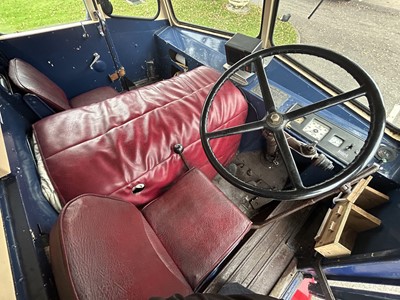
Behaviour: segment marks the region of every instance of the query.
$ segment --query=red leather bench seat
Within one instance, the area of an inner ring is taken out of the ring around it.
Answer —
[[[165,187],[169,185],[185,171],[181,158],[172,151],[173,144],[181,143],[185,148],[184,153],[190,165],[200,169],[209,177],[213,177],[216,173],[209,163],[202,148],[199,135],[199,122],[202,106],[209,91],[219,76],[218,72],[206,67],[201,67],[182,75],[136,90],[128,92],[102,102],[62,112],[39,121],[33,127],[35,136],[45,167],[63,206],[74,197],[87,193],[92,193],[111,196],[126,200],[138,205],[144,204],[160,195]],[[209,130],[231,127],[244,123],[247,113],[247,104],[242,94],[232,83],[228,82],[222,88],[214,102],[210,117]],[[240,135],[236,135],[211,141],[216,154],[221,162],[226,163],[235,155],[240,141]],[[139,193],[133,194],[131,189],[140,183],[145,184],[145,189]]]
[[[191,294],[233,249],[250,229],[251,221],[236,207],[196,168],[182,176],[168,191],[145,207],[142,214],[132,203],[102,196],[84,195],[68,203],[63,209],[55,226],[50,233],[50,250],[52,267],[60,299],[147,299],[151,296],[168,297],[176,293],[184,295]]]

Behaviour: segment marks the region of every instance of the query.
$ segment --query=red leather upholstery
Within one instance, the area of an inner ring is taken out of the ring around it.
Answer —
[[[9,76],[13,83],[23,90],[37,95],[56,111],[62,111],[71,108],[66,95],[63,90],[46,76],[31,65],[17,58],[15,58],[9,61]]]
[[[147,299],[151,296],[167,297],[177,293],[185,295],[192,293],[202,281],[228,254],[250,228],[251,222],[198,170],[193,169],[181,178],[175,185],[162,196],[149,204],[144,210],[145,219],[139,210],[131,203],[101,196],[89,195],[81,196],[70,202],[64,207],[55,226],[50,233],[50,252],[52,267],[60,299]]]
[[[181,271],[192,288],[195,289],[217,265],[227,256],[250,229],[251,223],[232,202],[227,199],[221,191],[217,188],[197,169],[193,169],[186,174],[167,192],[146,206],[143,210],[143,214],[153,229],[163,245]]]
[[[50,235],[50,251],[52,267],[60,299],[147,299],[151,296],[168,297],[175,293],[186,295],[193,292],[149,225],[135,206],[128,202],[91,195],[85,195],[69,203],[62,211],[57,222]]]
[[[103,101],[107,99],[112,98],[118,95],[120,94],[116,91],[116,90],[111,87],[107,86],[103,87],[101,87],[94,89],[79,95],[75,97],[70,100],[70,105],[74,108],[84,106]]]
[[[183,75],[136,90],[128,92],[102,102],[60,113],[41,120],[33,126],[40,152],[49,175],[63,205],[80,194],[91,193],[113,196],[129,201],[137,205],[145,204],[160,195],[165,187],[169,185],[185,171],[181,158],[172,151],[173,144],[180,143],[185,147],[185,155],[190,165],[199,168],[209,177],[215,176],[216,172],[209,163],[202,148],[199,135],[199,120],[203,103],[210,89],[220,75],[210,68],[201,67]],[[247,104],[242,94],[232,83],[228,82],[223,87],[214,102],[213,110],[210,115],[209,130],[234,126],[243,123],[247,115]],[[227,162],[234,156],[240,141],[239,134],[212,141],[216,155],[222,162]],[[140,183],[144,183],[146,187],[142,192],[133,195],[132,188]]]
[[[119,94],[117,91],[110,87],[101,87],[87,92],[71,99],[71,104],[66,95],[62,89],[45,75],[28,63],[18,58],[15,58],[9,61],[9,76],[15,85],[26,92],[32,93],[38,96],[57,112],[69,109],[72,107],[79,107],[98,102],[103,101],[106,99],[111,98]]]

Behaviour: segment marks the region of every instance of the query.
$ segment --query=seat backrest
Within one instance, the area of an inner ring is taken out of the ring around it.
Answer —
[[[147,299],[151,296],[167,297],[175,293],[186,295],[192,293],[191,288],[149,225],[135,206],[125,201],[94,195],[84,195],[70,202],[61,213],[58,220],[50,234],[50,253],[53,272],[60,299]]]
[[[71,108],[67,97],[64,91],[59,86],[30,64],[18,58],[15,58],[9,61],[9,77],[16,86],[25,92],[35,94],[48,104],[52,108],[57,112],[69,109]]]
[[[180,143],[186,148],[185,155],[190,166],[198,168],[210,178],[215,177],[215,169],[209,164],[201,144],[199,132],[199,122],[203,104],[209,91],[218,78],[220,74],[208,67],[200,67],[179,76],[121,94],[116,97],[94,104],[61,112],[41,120],[33,125],[34,133],[39,151],[49,177],[60,200],[61,206],[79,195],[90,193],[112,196],[129,201],[137,205],[142,205],[159,196],[163,191],[164,187],[169,185],[184,172],[184,166],[181,159],[171,150],[175,144]],[[223,129],[243,124],[247,116],[247,103],[242,94],[231,82],[227,82],[220,90],[214,102],[214,114],[210,114],[209,131]],[[222,164],[226,164],[236,153],[240,142],[241,135],[232,135],[221,139],[213,140],[212,145],[215,155]],[[146,186],[139,192],[131,192],[138,184]]]

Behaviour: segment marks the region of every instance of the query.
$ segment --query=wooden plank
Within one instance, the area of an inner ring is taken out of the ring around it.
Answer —
[[[325,232],[328,222],[331,216],[332,210],[333,209],[329,208],[322,222],[314,239],[316,242],[320,241],[321,238],[323,233]]]
[[[330,217],[327,222],[325,229],[321,235],[320,240],[316,244],[316,249],[324,245],[335,243],[338,243],[341,235],[344,229],[346,221],[350,213],[351,209],[350,202],[346,201],[337,204],[332,210]]]
[[[390,198],[386,195],[368,186],[367,186],[358,198],[355,203],[358,206],[366,210],[380,205],[387,202]]]
[[[351,252],[354,246],[357,235],[357,232],[352,228],[348,226],[347,221],[343,230],[342,234],[338,237],[338,244],[342,245],[344,248],[349,250],[350,251],[348,254],[347,250],[345,253],[342,253],[343,255],[346,254],[346,255],[351,254]]]
[[[367,179],[363,179],[359,181],[352,191],[346,198],[349,201],[364,209],[369,209],[382,204],[388,201],[389,197],[386,195],[368,186],[368,185],[372,178],[370,175]]]
[[[353,203],[347,201],[345,202],[339,203],[333,208],[324,230],[321,235],[315,246],[315,250],[326,257],[336,257],[350,255],[356,238],[357,232],[359,232],[374,228],[380,225],[381,221]]]
[[[321,246],[315,248],[315,250],[325,257],[337,257],[349,255],[351,254],[351,249],[349,249],[344,246],[338,242],[339,243],[333,243]]]
[[[204,292],[217,293],[224,284],[231,282],[237,282],[255,292],[263,294],[268,294],[286,268],[294,256],[295,251],[294,247],[287,245],[289,241],[293,240],[305,221],[310,209],[305,209],[296,213],[289,218],[285,218],[267,225],[262,228],[257,230],[226,265],[210,284]],[[271,215],[275,215],[299,205],[295,202],[281,202]]]
[[[356,185],[353,189],[351,193],[346,197],[347,200],[353,203],[355,203],[358,198],[364,190],[368,185],[372,178],[372,176],[369,176],[369,177],[365,179],[361,179]]]
[[[360,232],[374,228],[380,226],[381,222],[380,219],[377,218],[356,205],[352,205],[352,208],[349,217],[347,221],[347,226],[351,227],[353,229],[358,232]]]
[[[375,190],[368,185],[372,178],[370,175],[368,178],[360,180],[353,189],[351,193],[347,196],[345,201],[342,201],[336,204],[332,211],[327,214],[322,225],[317,235],[316,243],[314,249],[325,257],[337,257],[351,254],[351,251],[354,245],[357,233],[377,227],[381,224],[380,220],[367,212],[362,208],[372,208],[389,200],[388,196]]]
[[[269,295],[270,297],[274,297],[278,299],[282,299],[289,286],[292,282],[295,277],[298,273],[299,272],[297,268],[297,259],[298,258],[294,257],[286,269],[282,274],[278,281],[270,292]]]
[[[0,125],[0,178],[5,176],[11,173],[9,162],[5,145],[3,133]]]
[[[5,233],[4,229],[4,225],[2,215],[0,210],[0,228],[1,226],[0,233],[0,300],[11,300],[16,299],[13,278],[10,264],[10,260],[8,250]]]
[[[247,284],[247,288],[257,293],[266,295],[270,293],[274,287],[281,277],[284,271],[293,259],[295,252],[286,244],[282,243],[275,253],[269,258],[267,262],[262,264],[261,268],[255,273],[251,274],[252,280]]]

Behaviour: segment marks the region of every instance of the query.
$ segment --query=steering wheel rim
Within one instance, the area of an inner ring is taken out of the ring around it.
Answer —
[[[203,148],[209,161],[220,175],[229,182],[240,189],[258,196],[279,200],[302,200],[318,196],[342,185],[347,182],[371,161],[378,148],[384,133],[386,116],[382,96],[374,80],[359,66],[349,59],[333,51],[319,47],[299,44],[273,47],[250,54],[233,65],[221,75],[209,93],[204,104],[200,121],[200,136]],[[370,110],[370,124],[367,137],[362,148],[354,160],[331,178],[319,183],[308,186],[304,186],[290,149],[284,136],[284,130],[287,123],[296,119],[351,100],[363,96],[367,98]],[[286,113],[278,113],[271,94],[270,88],[263,64],[263,58],[282,54],[304,54],[319,57],[331,62],[340,67],[352,76],[359,85],[357,88]],[[218,160],[215,156],[210,145],[210,140],[234,134],[240,134],[261,129],[266,129],[273,132],[288,172],[289,178],[294,188],[286,190],[274,190],[253,186],[239,179],[229,172]],[[237,71],[244,66],[254,62],[266,112],[265,117],[261,120],[214,132],[207,132],[207,125],[210,108],[215,97],[221,87]]]

